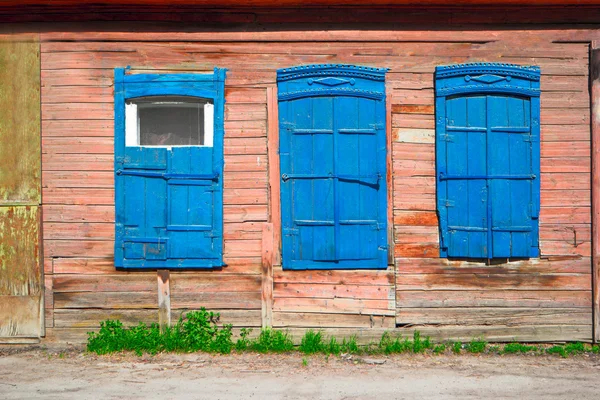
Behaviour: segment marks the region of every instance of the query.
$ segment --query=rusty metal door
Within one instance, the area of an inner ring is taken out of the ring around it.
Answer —
[[[37,341],[43,334],[43,281],[40,255],[41,151],[40,144],[40,58],[39,43],[36,39],[4,41],[0,40],[0,343]]]

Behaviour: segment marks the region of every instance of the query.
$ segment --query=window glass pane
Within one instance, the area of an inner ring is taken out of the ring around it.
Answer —
[[[155,96],[128,100],[127,105],[134,105],[137,110],[137,143],[142,146],[202,146],[213,141],[207,137],[210,132],[206,132],[205,122],[212,121],[212,115],[205,117],[205,112],[211,112],[213,101],[209,99],[177,96]]]

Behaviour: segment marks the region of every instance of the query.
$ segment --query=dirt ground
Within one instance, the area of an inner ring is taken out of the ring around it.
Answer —
[[[173,399],[401,399],[425,398],[446,399],[600,399],[600,356],[579,356],[566,359],[548,356],[502,356],[450,355],[438,356],[410,355],[371,357],[347,356],[343,357],[305,356],[300,354],[280,355],[266,355],[248,354],[227,356],[200,354],[141,356],[129,355],[98,356],[87,354],[78,349],[59,350],[55,349],[2,347],[0,351],[0,399],[29,399],[33,398],[54,399],[145,399],[150,398]]]

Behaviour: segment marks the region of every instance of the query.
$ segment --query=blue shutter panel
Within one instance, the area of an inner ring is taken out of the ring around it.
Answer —
[[[280,109],[280,149],[282,180],[281,184],[283,247],[283,267],[287,269],[324,269],[387,268],[386,222],[387,214],[385,177],[386,173],[385,106],[384,70],[352,66],[332,65],[290,68],[278,72]]]
[[[522,67],[503,64],[465,64],[436,68],[436,158],[438,178],[437,204],[440,217],[441,255],[451,257],[483,258],[538,257],[539,161],[539,69],[535,67]]]
[[[215,75],[171,74],[156,75],[150,74],[125,75],[123,69],[115,69],[115,187],[116,215],[115,266],[125,268],[206,268],[222,266],[222,195],[224,86],[225,70],[215,69]],[[167,148],[163,147],[125,146],[125,103],[126,99],[153,95],[193,96],[212,99],[214,103],[214,135],[212,147],[188,146]]]

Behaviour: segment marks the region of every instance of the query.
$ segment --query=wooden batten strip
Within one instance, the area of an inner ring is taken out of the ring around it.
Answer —
[[[280,174],[279,151],[279,130],[278,111],[277,86],[271,86],[267,88],[267,113],[268,151],[269,185],[269,193],[270,211],[269,220],[272,224],[273,238],[272,265],[281,265],[281,218],[280,195]]]
[[[592,272],[593,331],[593,337],[595,342],[600,342],[600,235],[600,126],[600,41],[593,41],[590,57],[591,104],[592,134],[592,138],[591,142],[592,148],[592,183],[591,187],[592,203]]]
[[[262,312],[261,315],[262,327],[265,328],[271,327],[273,322],[273,267],[272,263],[273,259],[272,251],[273,253],[274,243],[273,226],[270,222],[263,225],[262,238],[262,263],[261,308]]]
[[[157,286],[158,298],[158,315],[159,325],[162,327],[171,326],[171,313],[170,290],[170,272],[167,270],[157,270],[157,280],[158,288]]]

